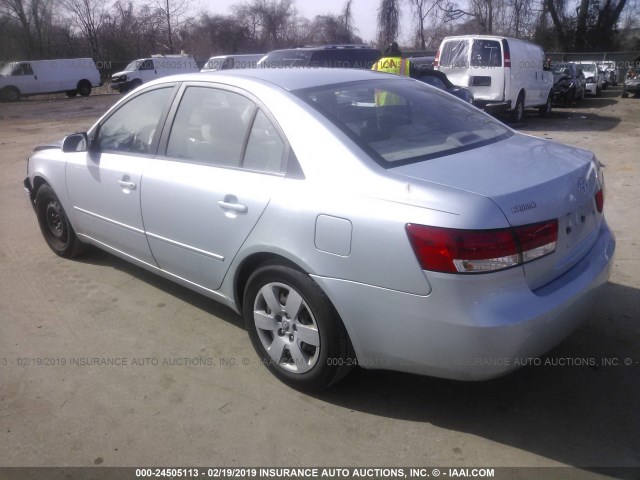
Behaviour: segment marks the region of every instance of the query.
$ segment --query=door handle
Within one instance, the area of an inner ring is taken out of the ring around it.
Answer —
[[[136,184],[132,182],[123,180],[118,180],[118,183],[121,187],[133,190],[136,188]]]
[[[227,210],[231,210],[240,213],[245,213],[248,211],[248,207],[246,205],[238,203],[233,203],[222,200],[221,200],[217,202],[217,203],[220,208]]]

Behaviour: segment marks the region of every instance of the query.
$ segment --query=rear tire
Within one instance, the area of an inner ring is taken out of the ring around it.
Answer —
[[[47,184],[43,184],[37,191],[35,203],[35,208],[40,228],[46,242],[53,252],[62,257],[67,258],[72,258],[82,253],[83,245],[79,240],[69,221],[65,211],[57,196],[51,187]]]
[[[80,95],[85,97],[90,95],[92,88],[91,84],[87,81],[83,80],[78,83],[78,92]]]
[[[553,99],[552,96],[552,92],[550,92],[548,96],[546,104],[540,107],[539,108],[539,112],[541,117],[545,118],[549,118],[551,116]]]
[[[309,275],[290,267],[277,264],[267,264],[256,270],[248,280],[243,301],[243,309],[246,327],[251,341],[263,364],[281,381],[294,388],[307,391],[317,391],[325,389],[343,378],[355,365],[355,359],[347,333],[338,314],[329,299],[319,286]]]
[[[623,91],[621,95],[622,98],[628,98],[629,94],[628,96],[628,93]]]
[[[524,94],[521,92],[518,97],[516,104],[512,113],[512,121],[515,123],[521,123],[524,119]]]

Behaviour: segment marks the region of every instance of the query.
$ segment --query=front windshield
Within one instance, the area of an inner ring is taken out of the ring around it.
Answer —
[[[568,65],[564,64],[556,64],[553,68],[552,73],[556,75],[570,75],[570,69]]]
[[[583,72],[588,73],[595,73],[596,69],[595,65],[585,64],[581,65]]]
[[[371,80],[306,89],[295,93],[339,127],[385,168],[426,160],[476,148],[511,136],[512,132],[501,123],[481,111],[439,90],[434,89],[417,82],[394,79],[390,80]]]
[[[134,60],[125,67],[125,71],[134,71],[138,70],[139,64],[140,64],[140,60]]]
[[[6,63],[0,70],[0,76],[7,77],[5,76],[10,76],[15,65],[14,61],[9,63]]]

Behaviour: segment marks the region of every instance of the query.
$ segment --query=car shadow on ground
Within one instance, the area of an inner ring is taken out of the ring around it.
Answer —
[[[640,382],[640,350],[637,345],[640,334],[635,318],[640,307],[640,290],[617,284],[609,284],[606,293],[607,301],[593,311],[590,318],[581,328],[540,360],[540,365],[530,365],[497,380],[475,383],[457,382],[392,372],[358,370],[334,389],[316,396],[320,399],[353,410],[415,422],[427,422],[440,427],[475,435],[538,455],[568,465],[597,471],[599,467],[640,467]],[[605,473],[618,478],[637,478],[637,471],[613,468]]]
[[[111,254],[88,245],[86,253],[72,260],[79,262],[109,268],[114,268],[163,291],[168,294],[199,309],[223,320],[239,328],[244,329],[244,322],[242,317],[226,306],[205,296],[135,265]]]
[[[640,350],[638,346],[640,331],[636,319],[640,306],[640,290],[619,284],[608,284],[602,301],[582,327],[535,364],[524,367],[504,377],[486,382],[466,383],[387,371],[374,371],[357,368],[343,381],[328,391],[313,395],[316,399],[351,410],[401,420],[429,423],[444,428],[482,437],[568,465],[604,473],[617,478],[637,478],[637,472],[619,467],[640,467]],[[242,317],[223,305],[102,251],[91,249],[79,262],[118,269],[226,322],[244,330]],[[465,454],[457,446],[453,454]]]

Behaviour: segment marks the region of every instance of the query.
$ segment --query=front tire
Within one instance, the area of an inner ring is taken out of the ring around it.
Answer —
[[[13,87],[7,87],[0,91],[0,98],[4,101],[11,102],[15,102],[19,100],[21,95],[19,90],[17,88]]]
[[[83,247],[71,225],[64,209],[53,189],[47,184],[43,184],[37,191],[35,203],[35,208],[40,228],[46,242],[53,252],[62,257],[67,258],[72,258],[82,253]]]
[[[309,275],[287,266],[276,264],[267,264],[254,272],[248,280],[243,302],[243,310],[246,327],[253,345],[261,360],[276,377],[293,388],[308,391],[319,391],[331,386],[347,374],[356,363],[347,333],[335,309],[324,292]]]

